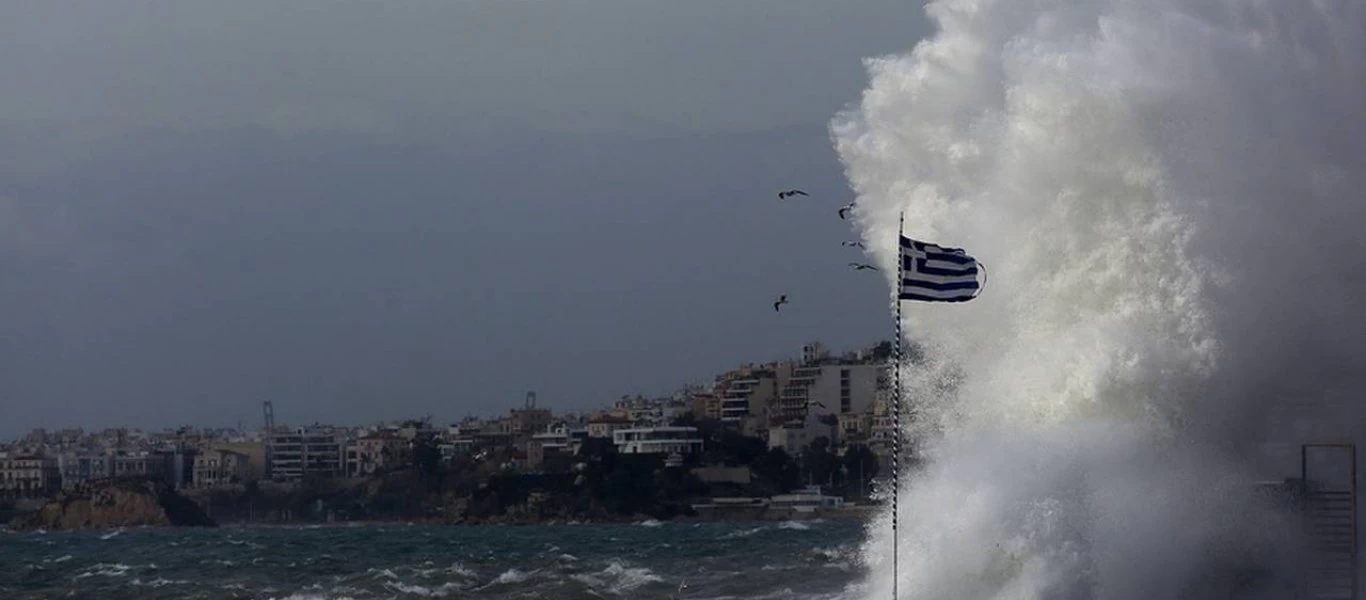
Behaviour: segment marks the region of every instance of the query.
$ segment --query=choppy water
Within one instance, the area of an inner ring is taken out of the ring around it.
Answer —
[[[864,533],[859,522],[662,524],[650,522],[633,525],[594,525],[453,527],[388,525],[283,528],[133,529],[116,532],[0,532],[0,599],[90,598],[95,599],[271,599],[309,600],[439,598],[673,598],[711,598],[831,599],[856,596],[851,586],[864,575],[857,554]]]

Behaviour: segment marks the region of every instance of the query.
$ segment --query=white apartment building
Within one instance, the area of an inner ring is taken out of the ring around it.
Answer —
[[[619,454],[671,454],[687,455],[700,452],[704,446],[697,427],[677,426],[659,427],[620,429],[613,432],[613,440]]]

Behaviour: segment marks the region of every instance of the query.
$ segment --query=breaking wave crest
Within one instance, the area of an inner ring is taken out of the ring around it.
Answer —
[[[1306,403],[1333,413],[1332,424],[1348,434],[1362,422],[1360,411],[1333,408],[1336,399],[1366,390],[1358,363],[1366,333],[1352,303],[1366,290],[1366,237],[1358,233],[1366,208],[1356,197],[1366,182],[1366,7],[1360,3],[1285,3],[1206,0],[939,0],[926,8],[938,30],[909,54],[867,61],[872,80],[860,103],[832,122],[832,135],[858,200],[854,216],[874,261],[895,274],[895,235],[904,212],[906,235],[968,250],[991,267],[991,283],[980,298],[963,305],[907,304],[905,329],[927,349],[924,360],[908,367],[905,393],[916,405],[909,431],[929,463],[903,487],[900,588],[909,598],[1152,598],[1211,592],[1211,579],[1240,561],[1284,572],[1274,548],[1278,520],[1251,499],[1246,481],[1291,475],[1289,455],[1262,451],[1269,442],[1303,442],[1334,431],[1330,425],[1290,433],[1274,417],[1286,403]],[[866,597],[887,598],[891,582],[888,514],[871,528],[864,559],[873,569]]]

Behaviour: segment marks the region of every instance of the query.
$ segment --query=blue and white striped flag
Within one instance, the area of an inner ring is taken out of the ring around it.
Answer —
[[[902,266],[899,298],[903,300],[915,300],[931,302],[964,302],[975,298],[981,289],[978,279],[979,265],[976,259],[968,255],[962,249],[941,247],[937,245],[913,240],[902,235],[900,241]]]

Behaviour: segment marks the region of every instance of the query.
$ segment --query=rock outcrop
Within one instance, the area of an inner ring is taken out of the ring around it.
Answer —
[[[45,529],[49,530],[138,526],[216,526],[215,522],[206,515],[197,504],[178,493],[163,481],[152,479],[137,478],[104,481],[73,490],[61,492],[42,506],[37,512],[16,518],[10,525],[16,529]]]

